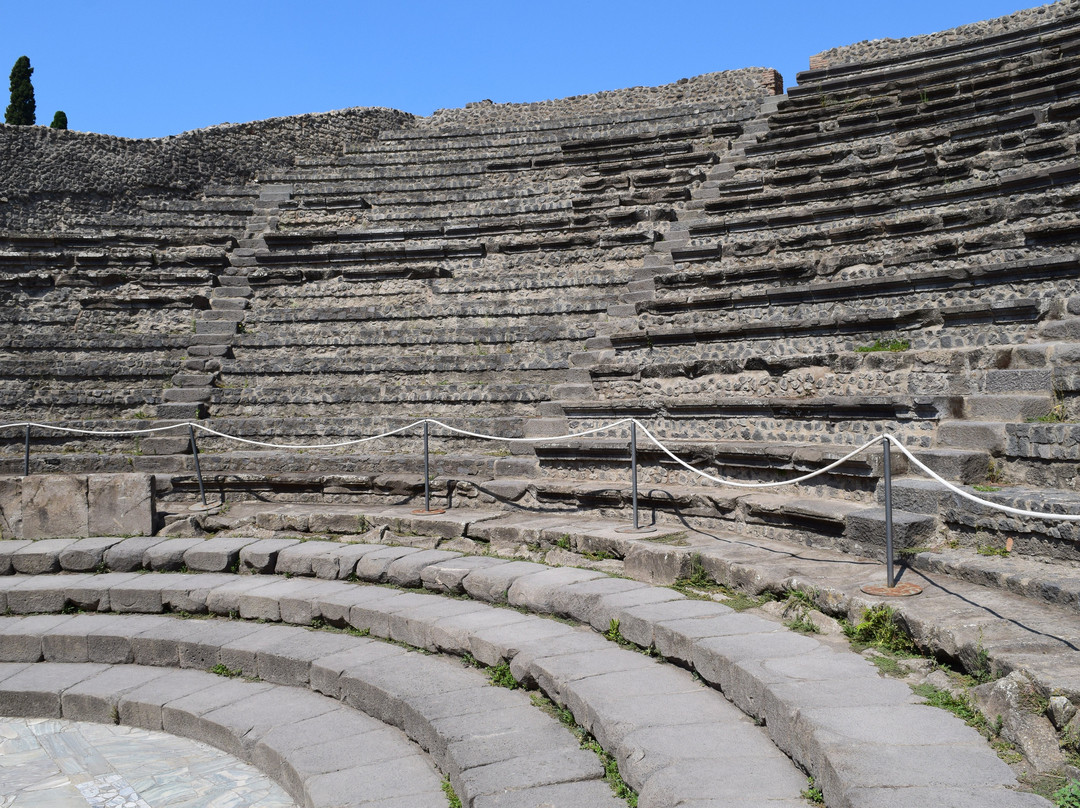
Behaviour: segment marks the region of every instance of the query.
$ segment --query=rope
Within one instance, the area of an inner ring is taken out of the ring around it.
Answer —
[[[1015,508],[981,498],[962,489],[947,481],[920,461],[905,447],[891,437],[887,438],[918,468],[930,477],[954,493],[977,504],[1018,516],[1048,520],[1080,522],[1080,515],[1056,514]]]
[[[717,477],[694,467],[674,454],[643,424],[634,418],[625,418],[614,422],[579,432],[556,436],[529,438],[502,437],[460,429],[434,419],[422,419],[402,427],[372,436],[324,444],[287,444],[259,441],[227,434],[199,422],[188,422],[136,430],[92,430],[31,422],[0,424],[0,429],[31,427],[74,434],[112,436],[136,435],[160,432],[176,429],[193,428],[226,439],[250,445],[278,449],[312,450],[345,447],[373,441],[405,432],[426,423],[439,426],[452,433],[480,439],[524,443],[540,443],[574,439],[611,430],[628,423],[635,425],[668,457],[686,470],[720,485],[751,489],[771,488],[798,484],[829,472],[885,439],[899,449],[915,467],[956,495],[988,508],[1021,517],[1057,521],[1080,522],[1080,515],[1052,513],[1020,509],[983,499],[950,483],[919,460],[893,436],[885,434],[874,438],[829,465],[790,480],[759,483],[750,483]]]
[[[495,436],[472,432],[453,427],[433,419],[426,419],[430,423],[440,426],[452,432],[459,434],[477,438],[502,441],[532,443],[557,441],[571,439],[610,430],[623,424],[631,422],[635,419],[625,418],[614,422],[577,433],[570,433],[560,436],[554,436],[530,438],[516,438]]]
[[[749,483],[719,478],[697,469],[674,454],[665,446],[643,425],[635,420],[634,422],[656,446],[674,461],[688,470],[719,484],[743,488],[765,488],[796,484],[813,478],[828,472],[852,458],[871,446],[883,440],[886,436],[879,436],[864,444],[842,458],[820,469],[790,480],[762,483]]]

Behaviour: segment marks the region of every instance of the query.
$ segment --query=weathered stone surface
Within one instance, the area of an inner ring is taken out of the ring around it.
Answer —
[[[90,536],[147,536],[153,534],[155,517],[154,476],[147,474],[113,474],[101,475],[96,474],[87,476],[88,527]]]
[[[33,475],[22,479],[21,497],[22,537],[30,539],[60,537],[89,537],[89,517],[87,497],[87,477],[78,475],[51,474],[47,475]]]
[[[0,540],[0,575],[9,575],[15,572],[12,562],[12,556],[16,551],[29,545],[30,541],[12,540]]]
[[[189,569],[204,572],[236,572],[239,568],[239,559],[242,548],[256,540],[246,538],[211,538],[189,548],[183,553],[184,562]]]
[[[480,568],[502,565],[510,562],[504,559],[482,556],[461,556],[453,559],[449,559],[427,565],[421,571],[421,579],[425,588],[433,591],[454,594],[464,594],[464,578],[474,570]]]
[[[22,505],[21,478],[0,476],[0,540],[9,540],[22,537]]]
[[[106,552],[104,558],[106,566],[114,572],[128,572],[143,569],[144,555],[149,548],[165,540],[165,537],[146,537],[144,538],[129,538],[109,548]]]
[[[243,569],[258,573],[265,574],[273,573],[277,562],[278,554],[283,550],[299,543],[299,539],[263,539],[244,546],[240,551],[240,564]]]
[[[118,537],[90,537],[73,542],[63,548],[59,555],[60,566],[66,571],[77,572],[91,572],[97,570],[99,566],[103,566],[105,553],[109,548],[123,540]]]
[[[151,546],[144,552],[143,561],[143,568],[152,570],[168,572],[179,571],[186,567],[184,555],[187,551],[202,544],[204,540],[196,538],[176,538],[166,540]]]
[[[11,563],[15,573],[35,575],[58,572],[61,568],[59,556],[62,551],[73,543],[76,539],[46,539],[35,541],[16,550],[11,556]]]

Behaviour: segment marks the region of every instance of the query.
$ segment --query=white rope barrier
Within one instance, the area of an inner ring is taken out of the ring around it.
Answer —
[[[1080,514],[1059,514],[1021,509],[993,502],[974,495],[949,482],[931,469],[891,435],[880,435],[863,444],[843,457],[817,470],[788,480],[758,483],[745,482],[717,477],[696,468],[675,454],[641,422],[633,418],[626,418],[579,432],[556,436],[534,437],[506,437],[474,432],[454,427],[434,419],[422,419],[402,427],[372,436],[324,444],[288,444],[259,441],[228,434],[198,422],[185,422],[164,426],[133,430],[93,430],[30,422],[0,424],[0,430],[12,428],[35,428],[82,435],[121,436],[149,434],[176,429],[195,429],[226,439],[249,445],[275,449],[313,450],[337,448],[361,444],[403,433],[425,424],[436,425],[452,433],[479,439],[523,443],[540,443],[570,440],[612,430],[626,424],[640,428],[651,441],[669,458],[683,468],[718,485],[750,489],[764,489],[799,484],[829,472],[882,441],[888,441],[897,447],[914,466],[948,490],[967,500],[988,508],[1021,517],[1057,521],[1080,522]]]
[[[962,489],[947,481],[920,461],[905,447],[890,436],[890,441],[919,469],[943,486],[954,493],[977,504],[1018,516],[1048,520],[1080,522],[1080,515],[1058,514],[1020,509],[1000,504],[981,498]]]
[[[434,419],[426,419],[432,424],[438,425],[451,432],[467,436],[483,439],[514,442],[530,443],[551,442],[572,439],[613,429],[623,424],[632,423],[635,419],[625,418],[608,424],[576,433],[570,433],[559,436],[551,436],[528,438],[516,438],[495,436],[472,432],[453,427]]]
[[[643,430],[649,439],[669,457],[684,468],[718,484],[743,488],[766,488],[797,484],[826,473],[846,462],[868,448],[883,440],[886,436],[879,436],[869,441],[838,460],[820,469],[790,480],[761,483],[749,483],[715,477],[694,467],[674,454],[665,446],[641,423],[635,421],[638,427]]]

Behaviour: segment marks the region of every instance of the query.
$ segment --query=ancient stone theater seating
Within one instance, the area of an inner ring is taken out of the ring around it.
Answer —
[[[961,483],[1011,486],[990,498],[1032,509],[1076,511],[1080,501],[1064,490],[1075,477],[1074,425],[1063,423],[1076,415],[1078,179],[1077,134],[1080,19],[1063,7],[1055,19],[986,36],[882,45],[824,54],[768,116],[766,131],[741,141],[710,173],[628,288],[609,339],[594,341],[590,369],[594,390],[562,408],[576,429],[634,414],[676,440],[680,456],[715,475],[747,481],[778,480],[819,468],[884,431],[897,436],[935,470]],[[879,457],[862,457],[799,489],[764,492],[684,490],[672,500],[670,486],[695,486],[700,481],[651,449],[655,504],[674,500],[689,517],[718,509],[750,529],[863,549],[884,531],[867,529],[867,493],[881,487]],[[995,519],[951,497],[939,497],[920,481],[900,480],[903,528],[911,545],[929,540],[940,522],[957,539],[998,528],[1019,533],[1018,546],[1073,558],[1070,528]],[[583,463],[623,463],[625,439],[539,449],[545,465],[570,478]]]
[[[778,480],[823,467],[874,436],[890,431],[940,473],[963,484],[1005,488],[984,495],[1028,507],[1074,509],[1076,348],[1077,53],[1080,21],[1072,2],[904,42],[866,43],[821,54],[785,97],[773,70],[748,69],[644,88],[524,105],[480,103],[419,118],[386,110],[357,110],[209,130],[137,148],[168,154],[172,174],[110,196],[27,178],[6,220],[7,345],[4,402],[10,416],[102,426],[148,426],[193,418],[245,438],[303,444],[358,438],[399,428],[425,416],[499,437],[559,435],[633,414],[666,439],[681,458],[716,475],[747,481]],[[754,493],[705,483],[641,440],[642,501],[660,517],[879,553],[882,462],[875,449],[800,487]],[[630,489],[626,431],[537,446],[481,442],[434,429],[430,448],[436,496],[540,510],[599,509],[625,515]],[[204,436],[202,466],[219,496],[338,502],[400,502],[423,488],[419,429],[374,444],[285,453]],[[927,485],[895,457],[897,519],[901,543],[918,546],[937,535],[970,544],[1017,534],[1018,548],[1072,558],[1072,528],[996,518]],[[35,433],[34,468],[151,470],[175,500],[195,496],[188,439],[183,433],[119,443]],[[5,471],[21,470],[21,434],[6,439]],[[216,172],[187,167],[187,151],[225,161]]]

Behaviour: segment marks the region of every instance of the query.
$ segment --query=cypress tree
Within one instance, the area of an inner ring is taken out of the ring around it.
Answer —
[[[34,125],[36,118],[36,107],[31,77],[33,71],[28,57],[24,55],[17,59],[11,72],[10,79],[11,102],[6,110],[4,123],[14,125]]]
[[[50,128],[62,130],[68,130],[68,124],[67,117],[64,111],[61,110],[56,112],[50,126]]]

